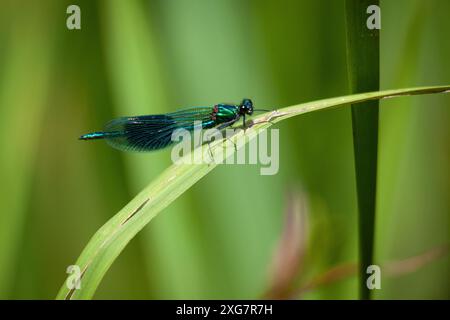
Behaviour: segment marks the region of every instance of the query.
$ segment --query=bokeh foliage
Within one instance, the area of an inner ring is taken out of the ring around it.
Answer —
[[[101,143],[84,143],[75,139],[82,133],[100,128],[109,118],[124,115],[164,112],[185,106],[204,105],[250,97],[260,108],[274,108],[348,93],[345,48],[344,1],[182,1],[76,1],[82,12],[82,31],[70,31],[65,28],[66,8],[72,1],[1,1],[0,17],[0,178],[0,298],[53,298],[66,275],[66,267],[73,263],[94,232],[171,162],[169,151],[147,154],[123,154]],[[95,298],[259,298],[268,285],[268,265],[282,230],[285,193],[290,185],[302,185],[310,202],[311,235],[307,263],[311,276],[345,261],[357,261],[357,221],[350,110],[346,108],[309,114],[280,124],[280,172],[274,176],[260,176],[258,166],[220,166],[165,210],[133,240],[106,275]],[[449,96],[439,95],[381,101],[375,261],[380,262],[413,256],[449,241]],[[447,17],[450,7],[448,0],[417,1],[381,1],[382,14],[381,49],[381,89],[450,83],[450,43],[445,40],[450,27]],[[449,262],[446,256],[409,275],[383,279],[382,290],[375,293],[376,298],[449,298]],[[357,298],[355,277],[310,292],[305,298]]]

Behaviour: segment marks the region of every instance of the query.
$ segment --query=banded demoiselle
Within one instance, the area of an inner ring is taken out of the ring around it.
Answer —
[[[227,104],[217,104],[212,107],[196,107],[184,109],[172,113],[118,118],[111,121],[106,124],[104,131],[88,133],[82,136],[78,139],[83,140],[105,139],[109,145],[120,150],[129,151],[150,151],[162,149],[172,144],[172,133],[178,129],[184,129],[190,131],[196,129],[194,122],[201,123],[200,129],[216,128],[221,130],[232,125],[242,117],[244,126],[246,115],[251,115],[255,111],[267,111],[265,110],[254,110],[252,101],[249,99],[243,99],[239,105]]]

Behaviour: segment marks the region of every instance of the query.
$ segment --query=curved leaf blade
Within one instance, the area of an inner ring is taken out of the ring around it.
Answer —
[[[176,163],[168,168],[144,189],[122,209],[108,221],[96,232],[80,255],[76,264],[81,269],[80,289],[70,289],[65,282],[57,295],[57,299],[91,299],[103,277],[114,261],[132,238],[161,211],[209,172],[214,169],[217,164],[190,164]],[[327,99],[291,106],[263,114],[255,118],[252,122],[252,129],[265,129],[278,122],[301,114],[365,101],[409,95],[450,92],[450,85],[445,86],[422,87],[364,93]],[[233,137],[239,147],[243,147],[248,141],[256,137],[256,133],[248,137],[249,131],[238,130]],[[221,149],[216,147],[232,143],[225,139],[211,144],[214,156],[220,156]],[[202,156],[210,150],[198,148],[193,151],[194,156]],[[68,281],[72,280],[74,275],[68,275]]]

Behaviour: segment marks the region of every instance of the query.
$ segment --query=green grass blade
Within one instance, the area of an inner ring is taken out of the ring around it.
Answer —
[[[81,288],[77,290],[70,290],[64,282],[57,296],[57,299],[90,299],[95,292],[101,280],[111,265],[130,240],[162,210],[214,168],[215,164],[202,164],[194,165],[177,163],[169,167],[96,232],[87,245],[76,262],[82,272],[81,281]],[[293,106],[266,113],[254,118],[253,123],[253,129],[265,129],[278,122],[304,113],[342,106],[347,104],[398,96],[405,95],[435,93],[450,91],[450,86],[426,87],[375,92],[358,94],[316,101]],[[246,140],[246,136],[251,135],[251,130],[244,131],[239,129],[232,138],[246,143],[257,135],[253,135]],[[211,147],[215,157],[220,156],[221,148],[215,148],[221,144],[232,144],[228,140],[213,142]],[[198,147],[193,153],[208,152],[208,148],[204,151]]]
[[[377,165],[379,101],[375,100],[352,105],[352,116],[353,136],[357,192],[359,225],[360,295],[361,299],[370,299],[370,291],[366,284],[367,275],[365,271],[368,266],[373,264],[375,220]],[[366,22],[369,16],[366,11],[370,5],[379,5],[379,1],[369,0],[346,0],[346,21],[348,70],[351,93],[374,91],[379,90],[379,29],[368,29]]]

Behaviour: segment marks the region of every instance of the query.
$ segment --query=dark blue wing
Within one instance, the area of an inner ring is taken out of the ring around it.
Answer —
[[[194,121],[201,121],[200,128],[209,128],[215,125],[214,120],[211,119],[212,107],[197,107],[166,114],[129,117],[118,118],[113,120],[106,124],[104,132],[104,137],[111,146],[118,149],[126,151],[150,151],[164,148],[172,144],[171,136],[174,131],[181,128],[191,131],[195,128]]]

